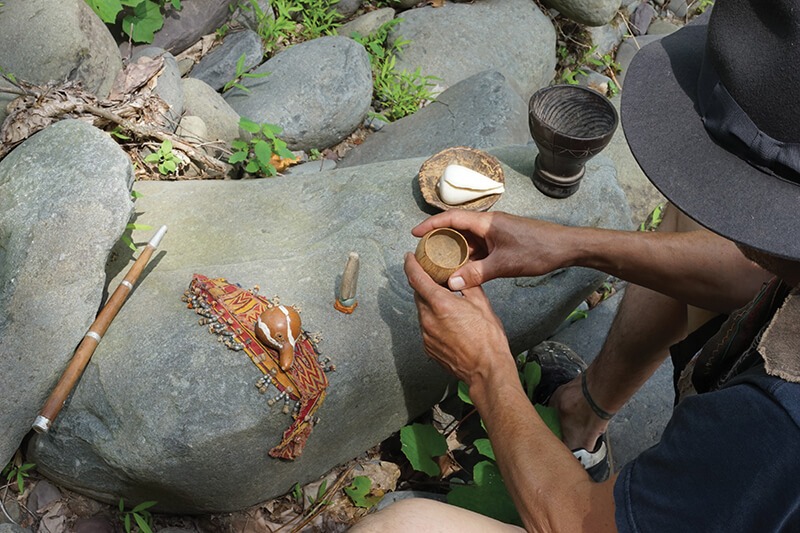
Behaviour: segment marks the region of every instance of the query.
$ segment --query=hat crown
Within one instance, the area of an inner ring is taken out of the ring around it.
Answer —
[[[720,80],[733,98],[762,132],[779,141],[800,142],[800,107],[797,103],[797,93],[800,88],[800,6],[796,0],[717,0],[709,20],[706,47],[706,59],[711,62]]]

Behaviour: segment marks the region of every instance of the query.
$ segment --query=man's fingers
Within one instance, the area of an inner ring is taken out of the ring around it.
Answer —
[[[489,272],[487,267],[490,260],[487,259],[476,261],[470,261],[457,271],[449,278],[448,285],[451,290],[455,290],[462,291],[467,288],[477,287],[494,278]]]
[[[427,301],[431,301],[439,291],[448,291],[436,283],[423,269],[412,252],[405,253],[404,264],[404,270],[410,286],[418,293],[421,298]]]
[[[430,231],[437,228],[447,227],[459,230],[465,230],[482,237],[488,228],[488,224],[485,222],[490,215],[483,213],[472,212],[459,209],[453,209],[435,215],[427,219],[411,230],[414,236],[421,237]]]

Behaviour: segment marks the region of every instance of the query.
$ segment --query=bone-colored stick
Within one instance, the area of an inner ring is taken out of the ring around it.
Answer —
[[[335,308],[340,311],[348,314],[353,312],[358,303],[355,300],[356,295],[359,270],[359,255],[355,252],[350,252],[343,273],[338,296],[335,302]]]

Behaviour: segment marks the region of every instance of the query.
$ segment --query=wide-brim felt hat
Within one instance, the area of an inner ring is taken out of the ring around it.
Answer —
[[[778,147],[800,142],[800,62],[796,62],[800,24],[800,7],[793,6],[794,0],[718,0],[709,17],[705,15],[680,30],[642,48],[635,56],[626,75],[622,95],[621,117],[626,137],[632,152],[646,176],[668,200],[701,225],[735,242],[784,258],[800,260],[800,237],[798,230],[800,203],[800,173],[750,157],[718,135],[709,133],[700,114],[708,107],[706,96],[698,96],[699,75],[711,65],[716,81],[722,80],[732,97],[752,120],[760,138],[777,139]],[[773,10],[771,16],[754,13],[760,3]],[[775,30],[778,21],[784,26]]]

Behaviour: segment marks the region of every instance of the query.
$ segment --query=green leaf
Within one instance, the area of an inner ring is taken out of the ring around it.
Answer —
[[[282,132],[282,128],[277,125],[266,123],[262,124],[262,130],[265,136],[271,139],[278,135]]]
[[[259,163],[264,166],[270,164],[272,153],[271,147],[268,142],[258,139],[253,142],[253,150]]]
[[[123,18],[122,28],[125,33],[131,36],[132,40],[136,42],[152,43],[155,31],[158,31],[163,25],[163,17],[161,13],[159,5],[149,0],[143,0],[133,7],[133,13]],[[131,32],[131,26],[134,28]]]
[[[161,160],[161,155],[158,153],[152,153],[148,155],[143,159],[147,162],[157,162]]]
[[[172,160],[167,160],[163,163],[163,167],[167,170],[167,173],[172,173],[176,172],[177,168],[177,164]]]
[[[172,143],[169,139],[165,139],[162,143],[160,149],[164,154],[171,153],[173,148],[173,144]]]
[[[235,164],[245,160],[248,156],[248,152],[244,151],[237,151],[232,154],[228,159],[228,164]]]
[[[303,493],[302,489],[299,483],[295,483],[292,490],[292,494],[296,502],[300,504],[302,506],[304,502]]]
[[[130,514],[125,514],[123,522],[124,522],[124,527],[126,532],[129,533],[131,530],[131,525]]]
[[[240,119],[239,126],[246,131],[252,134],[257,134],[260,130],[260,125],[246,118],[242,117]]]
[[[137,513],[133,513],[134,519],[140,530],[140,533],[153,533],[148,523]]]
[[[550,430],[561,440],[562,438],[562,434],[557,412],[555,408],[539,404],[535,404],[535,409]]]
[[[243,52],[237,61],[236,66],[236,77],[237,77],[241,76],[244,71],[244,65],[246,58],[246,54],[244,53]]]
[[[179,10],[181,10],[182,9],[181,0],[171,0],[171,3],[174,9]]]
[[[489,461],[482,461],[474,467],[474,485],[454,485],[447,496],[447,502],[453,505],[474,511],[506,523],[522,526],[520,517],[503,482],[497,465]]]
[[[469,395],[469,389],[465,382],[459,380],[458,385],[458,397],[465,403],[470,405],[474,405]]]
[[[132,190],[130,193],[132,198],[135,199],[141,198],[145,196],[144,195],[138,191]]]
[[[276,146],[275,153],[281,157],[286,159],[290,159],[294,160],[298,157],[285,147],[285,142],[283,147]],[[276,139],[275,141],[277,145],[277,143],[281,139]]]
[[[116,20],[118,14],[123,8],[122,3],[118,0],[86,0],[87,3],[98,16],[102,19],[104,23],[113,24]]]
[[[138,513],[145,510],[157,505],[158,501],[146,501],[141,503],[132,509],[131,513]]]
[[[431,476],[438,476],[440,472],[439,465],[431,459],[443,455],[447,452],[446,438],[431,425],[415,423],[402,428],[400,432],[403,453],[408,459],[415,470],[423,472]]]
[[[497,459],[494,454],[493,448],[489,439],[487,438],[481,438],[474,441],[474,445],[477,450],[480,454],[493,460]]]
[[[324,495],[327,488],[327,480],[323,480],[318,489],[315,501],[319,501]]]
[[[126,229],[137,230],[152,230],[153,228],[152,226],[145,224],[130,223],[126,225]]]
[[[256,160],[250,160],[245,167],[245,171],[252,174],[252,173],[256,173],[259,169],[259,166]]]
[[[121,239],[131,250],[135,252],[137,248],[130,237],[126,235],[122,235]],[[122,505],[122,502],[120,502],[120,505]],[[122,508],[119,509],[122,511]]]
[[[529,399],[533,399],[533,394],[541,379],[542,374],[541,367],[536,361],[532,361],[523,366],[523,380],[526,387],[526,392]]]
[[[248,148],[248,143],[245,141],[240,139],[236,139],[231,142],[231,145],[234,149],[239,150],[247,150]]]
[[[343,489],[356,507],[369,509],[378,503],[383,498],[380,496],[370,494],[372,483],[371,479],[366,476],[356,476],[350,485]]]
[[[120,498],[118,507],[120,512],[124,511],[124,499],[122,498]]]

